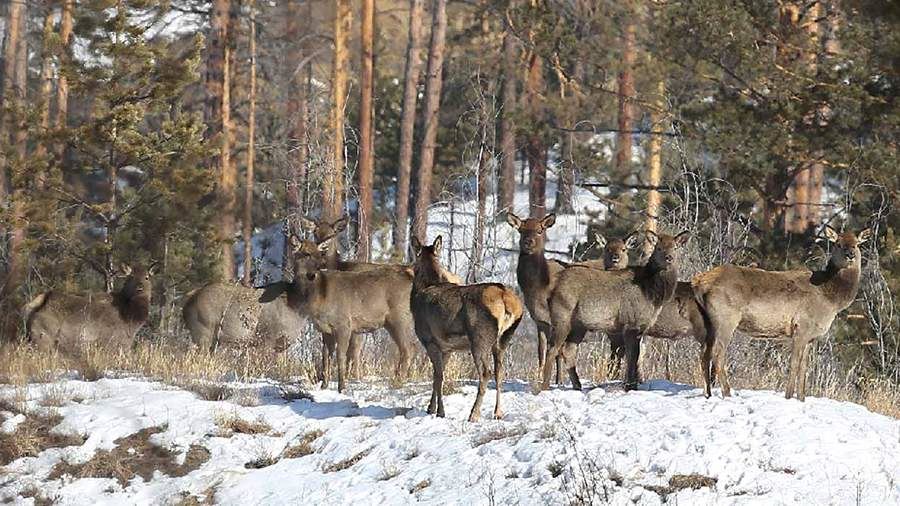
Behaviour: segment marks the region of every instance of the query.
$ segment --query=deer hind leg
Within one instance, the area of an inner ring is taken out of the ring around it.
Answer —
[[[547,351],[547,355],[541,377],[540,390],[548,390],[549,388],[554,365],[557,363],[557,359],[560,355],[565,344],[571,327],[568,322],[562,322],[552,328],[552,337],[549,347]]]
[[[700,343],[702,347],[700,359],[701,372],[703,376],[704,384],[704,394],[706,398],[711,398],[712,378],[714,375],[712,364],[712,357],[713,347],[711,342],[708,339]]]
[[[582,329],[575,329],[571,334],[564,345],[562,351],[563,363],[568,373],[572,386],[573,390],[582,390],[582,385],[576,368],[577,364],[577,358],[579,347],[579,343],[583,342],[585,331]]]
[[[335,336],[329,333],[323,333],[322,336],[323,341],[322,360],[322,389],[328,388],[331,377],[332,358],[336,353],[336,341]]]
[[[492,351],[494,364],[494,374],[496,393],[496,398],[494,414],[494,419],[501,419],[503,415],[501,404],[501,395],[503,387],[504,371],[504,364],[503,359],[504,349],[495,345]]]
[[[795,328],[795,333],[792,337],[791,344],[791,348],[790,367],[785,389],[785,396],[787,400],[795,397],[795,391],[800,390],[796,396],[797,400],[804,400],[804,392],[806,371],[805,370],[808,339],[801,335],[797,335]]]
[[[348,363],[348,368],[352,377],[358,381],[362,379],[361,374],[361,366],[362,362],[361,358],[364,335],[362,334],[353,334],[350,339],[347,357]]]
[[[443,409],[441,395],[443,383],[444,353],[439,349],[437,345],[432,342],[426,346],[426,350],[433,367],[433,376],[432,393],[427,410],[428,414],[437,414],[437,416],[443,416]]]
[[[626,331],[623,335],[623,343],[625,348],[626,360],[625,391],[636,390],[640,381],[640,376],[638,363],[640,356],[640,343],[641,334],[636,330],[632,329]]]
[[[478,336],[472,343],[471,351],[473,358],[475,369],[479,376],[478,388],[475,401],[469,416],[469,422],[476,422],[480,417],[480,410],[490,377],[491,365],[490,345],[486,344],[494,340],[490,339],[484,339],[485,336]]]
[[[732,318],[716,318],[714,313],[710,315],[710,334],[707,338],[712,347],[712,362],[710,371],[714,373],[720,384],[723,397],[731,397],[730,383],[728,378],[727,363],[727,349],[729,344],[738,325],[739,320]]]
[[[621,364],[625,354],[625,348],[624,343],[620,335],[612,334],[608,336],[610,347],[610,352],[607,370],[607,375],[608,379],[612,379],[620,377],[621,373]]]
[[[346,388],[346,383],[348,374],[348,352],[351,340],[351,333],[349,329],[340,329],[336,332],[337,352],[338,378],[338,392],[342,393]]]

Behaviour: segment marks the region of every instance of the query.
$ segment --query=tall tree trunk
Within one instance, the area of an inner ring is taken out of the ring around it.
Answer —
[[[4,62],[2,92],[3,106],[0,110],[0,143],[5,144],[11,140],[12,123],[14,115],[7,113],[8,104],[16,102],[15,84],[17,57],[20,39],[25,35],[19,32],[24,18],[25,2],[10,2],[7,7],[6,30],[6,44],[4,48]],[[6,207],[8,196],[8,191],[10,162],[2,152],[0,152],[0,207]]]
[[[243,285],[249,287],[253,285],[252,267],[253,263],[252,250],[252,217],[254,182],[255,145],[256,101],[257,73],[256,20],[254,0],[248,0],[248,5],[250,12],[249,25],[250,80],[249,89],[248,136],[243,224],[244,260]]]
[[[554,212],[558,214],[574,214],[573,199],[575,176],[575,169],[574,154],[576,139],[575,132],[563,132],[561,142],[561,162],[558,177]],[[582,94],[577,90],[577,85],[584,81],[585,73],[583,62],[579,59],[575,64],[573,75],[576,85],[570,91],[568,98],[564,100],[564,104],[566,119],[566,125],[573,125],[580,111]],[[559,86],[565,86],[562,82]]]
[[[371,228],[373,200],[374,149],[373,120],[374,66],[374,34],[375,0],[362,0],[360,102],[359,120],[360,140],[358,177],[359,191],[357,257],[361,262],[370,260]]]
[[[288,164],[289,172],[286,176],[286,193],[287,213],[301,214],[303,210],[304,184],[307,175],[308,153],[308,92],[307,79],[309,62],[303,63],[303,58],[306,53],[305,46],[290,48],[287,55],[287,69],[289,73],[287,106],[288,116],[292,121],[290,131],[290,158]],[[285,2],[287,22],[285,37],[288,41],[295,42],[301,39],[301,21],[300,2],[293,0]],[[308,9],[312,2],[307,2]],[[307,68],[300,68],[303,64]]]
[[[52,54],[50,50],[50,42],[54,34],[54,10],[49,0],[46,4],[46,14],[44,19],[42,37],[41,70],[41,81],[39,101],[40,113],[40,133],[41,137],[37,143],[34,153],[34,157],[40,164],[44,161],[50,149],[48,136],[50,127],[50,114],[53,86]],[[35,181],[37,189],[44,189],[47,175],[46,171],[42,170],[35,174]]]
[[[231,52],[229,39],[230,35],[231,0],[213,0],[207,51],[205,121],[207,125],[209,138],[218,141],[219,153],[214,157],[212,167],[218,172],[218,195],[221,205],[219,212],[218,240],[221,245],[220,271],[226,281],[234,278],[234,259],[232,243],[235,230],[235,222],[234,218],[236,175],[231,159],[231,151],[232,137],[230,111],[230,68]]]
[[[617,85],[618,105],[618,113],[615,162],[615,170],[618,177],[623,178],[629,174],[632,154],[632,138],[633,108],[632,101],[635,93],[633,71],[635,59],[635,25],[632,16],[633,12],[626,15],[622,45],[622,57],[621,62],[622,68],[618,75]]]
[[[482,268],[484,252],[487,192],[490,169],[492,157],[484,138],[480,150],[476,180],[477,205],[475,227],[473,240],[472,257],[467,276],[467,283],[473,283],[478,282]]]
[[[401,116],[397,195],[395,204],[396,216],[393,233],[394,256],[401,259],[405,258],[408,228],[410,188],[414,137],[416,105],[417,101],[419,79],[421,70],[422,22],[424,7],[424,0],[410,0],[409,27],[404,82],[403,100]]]
[[[533,125],[526,144],[526,152],[529,168],[529,200],[530,216],[540,218],[546,214],[546,162],[547,152],[541,130],[544,115],[543,98],[544,81],[543,76],[543,60],[533,51],[529,59],[526,97]]]
[[[350,0],[336,0],[336,8],[334,30],[334,38],[335,44],[332,83],[332,106],[331,115],[332,137],[332,165],[327,171],[323,182],[322,209],[323,217],[329,221],[333,221],[343,214],[344,171],[345,167],[344,152],[344,118],[348,77],[348,48],[350,32],[352,24],[352,17]]]
[[[661,77],[657,83],[657,87],[650,116],[651,126],[651,133],[648,143],[648,151],[647,184],[657,188],[662,182],[662,135],[665,130],[663,112],[665,105],[665,83]],[[661,193],[653,188],[647,195],[645,226],[645,230],[657,232],[661,207]],[[647,259],[652,252],[653,246],[649,240],[644,242],[644,254]]]
[[[58,59],[60,65],[64,64],[70,58],[73,23],[74,0],[63,0],[60,25],[60,47]],[[68,109],[68,92],[69,88],[66,73],[60,71],[57,83],[56,101],[57,106],[54,124],[55,129],[62,130],[67,127]],[[55,146],[55,156],[58,162],[65,166],[65,154],[66,148],[65,141],[59,140]]]
[[[447,26],[446,8],[447,0],[433,0],[432,30],[429,53],[425,93],[425,107],[423,115],[424,132],[421,145],[419,169],[417,173],[417,194],[414,215],[414,233],[420,240],[424,240],[426,236],[431,185],[435,154],[437,133],[439,121],[445,39]]]
[[[503,60],[504,78],[502,90],[502,109],[500,124],[500,193],[499,198],[500,210],[513,210],[516,184],[515,168],[516,146],[515,129],[512,118],[514,113],[516,101],[516,82],[517,78],[516,59],[517,55],[515,37],[507,27],[503,41]]]

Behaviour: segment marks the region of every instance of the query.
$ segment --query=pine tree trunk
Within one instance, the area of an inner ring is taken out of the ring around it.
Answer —
[[[13,103],[16,97],[15,86],[15,80],[19,42],[23,34],[20,34],[21,21],[24,17],[25,2],[10,2],[7,7],[6,30],[6,44],[4,48],[4,62],[2,92],[3,106],[0,110],[0,144],[5,144],[11,140],[13,115],[6,113],[7,103]],[[9,195],[8,191],[10,162],[2,151],[0,151],[0,207],[5,207]]]
[[[332,105],[331,116],[332,138],[332,164],[327,170],[323,183],[322,208],[323,218],[329,221],[334,221],[343,214],[344,170],[345,166],[344,153],[344,118],[348,77],[348,47],[352,21],[351,5],[350,0],[336,0],[336,9],[334,31],[334,57],[332,83]]]
[[[249,26],[250,79],[249,88],[248,137],[245,188],[244,210],[243,217],[244,264],[243,281],[244,286],[251,287],[253,283],[252,268],[253,264],[252,247],[252,218],[254,182],[255,142],[257,69],[256,30],[256,20],[254,0],[247,0],[250,13]]]
[[[648,165],[647,184],[657,187],[662,183],[662,135],[665,130],[663,112],[665,105],[665,83],[661,78],[657,84],[657,88],[650,116],[651,126],[651,133],[648,143]],[[645,229],[657,233],[661,208],[661,193],[656,190],[650,190],[647,195]],[[644,254],[647,259],[652,252],[653,245],[649,240],[644,242]]]
[[[507,29],[503,41],[503,58],[504,80],[502,90],[502,109],[500,124],[500,148],[501,152],[500,165],[500,193],[499,198],[500,210],[513,210],[516,184],[515,168],[516,148],[515,129],[512,118],[514,113],[516,101],[516,45],[514,35]]]
[[[304,182],[306,178],[308,159],[308,101],[307,70],[300,67],[306,52],[305,47],[291,47],[287,55],[287,69],[289,73],[287,106],[288,118],[292,120],[289,141],[291,157],[288,163],[289,172],[286,176],[286,201],[288,214],[301,214],[303,210],[304,190]],[[285,38],[292,42],[301,40],[300,24],[302,15],[299,8],[300,2],[293,0],[285,2],[287,22]]]
[[[475,227],[473,241],[472,255],[467,276],[467,283],[478,283],[483,264],[486,216],[487,189],[492,158],[487,145],[483,144],[480,147],[480,154],[476,179],[477,205]]]
[[[42,37],[41,70],[41,81],[39,101],[40,113],[40,127],[41,137],[35,146],[34,157],[39,163],[47,156],[50,149],[48,136],[50,125],[50,114],[53,86],[53,78],[52,55],[50,49],[50,41],[54,35],[54,11],[48,1],[46,14],[44,19]],[[42,170],[35,174],[37,189],[44,189],[46,182],[46,172]]]
[[[373,200],[374,151],[373,118],[374,66],[374,28],[375,0],[362,0],[361,39],[361,58],[359,127],[360,133],[359,165],[358,174],[359,193],[357,251],[357,258],[361,261],[370,261],[371,227]]]
[[[543,61],[536,53],[532,52],[529,61],[526,95],[532,121],[532,131],[529,135],[526,146],[526,152],[529,168],[529,206],[530,216],[540,218],[544,217],[546,213],[546,164],[547,150],[540,130],[543,124],[544,109],[542,96],[544,87],[543,72]]]
[[[218,142],[219,151],[213,160],[212,167],[218,174],[218,195],[220,202],[218,230],[221,247],[220,270],[225,280],[231,280],[234,276],[234,259],[232,243],[235,230],[234,216],[236,176],[231,159],[231,149],[232,139],[230,109],[230,69],[231,51],[229,42],[231,13],[231,0],[213,0],[207,51],[205,121],[208,126],[208,137]]]
[[[563,132],[560,143],[562,159],[558,176],[556,196],[554,210],[555,214],[574,214],[573,197],[575,178],[575,167],[574,154],[576,139],[575,132]],[[564,104],[566,119],[566,125],[572,126],[576,122],[582,101],[582,96],[577,90],[572,89]],[[579,59],[575,64],[573,76],[576,83],[582,83],[585,78],[584,63]]]
[[[424,132],[421,145],[419,169],[417,173],[417,192],[414,219],[413,232],[420,240],[424,240],[426,236],[431,185],[440,112],[440,106],[445,39],[447,26],[446,8],[447,0],[433,0],[432,31],[429,52],[425,94],[425,107],[423,115]]]
[[[394,256],[401,259],[405,258],[408,231],[409,205],[416,108],[419,80],[422,63],[421,55],[422,39],[422,22],[424,7],[424,0],[410,0],[409,28],[404,81],[403,101],[401,117],[398,173],[398,185],[395,205],[396,215],[393,233]]]
[[[615,170],[618,177],[623,178],[629,175],[632,155],[632,136],[633,110],[632,101],[635,94],[633,72],[635,57],[635,28],[634,21],[629,14],[625,21],[624,32],[622,43],[622,68],[618,75],[618,107],[617,136],[615,160]]]
[[[73,25],[74,0],[63,0],[59,35],[61,47],[58,56],[60,64],[68,60],[70,56]],[[69,88],[67,78],[64,72],[60,72],[57,82],[56,102],[57,106],[54,124],[55,129],[62,130],[67,127],[68,109],[68,92]],[[64,141],[60,139],[55,146],[55,155],[58,161],[65,166],[65,158],[66,146]]]

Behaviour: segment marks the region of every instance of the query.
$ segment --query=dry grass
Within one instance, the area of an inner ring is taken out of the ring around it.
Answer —
[[[200,495],[199,496],[186,491],[179,494],[178,501],[174,503],[174,506],[194,506],[215,505],[215,488],[209,488]]]
[[[371,448],[362,451],[346,459],[331,463],[323,467],[322,472],[327,474],[330,473],[342,471],[350,468],[360,461],[371,452]]]
[[[283,451],[281,456],[282,458],[291,459],[303,457],[315,453],[315,450],[312,445],[318,438],[325,434],[323,430],[314,430],[304,434],[299,440],[298,442],[289,446]]]
[[[34,506],[50,506],[56,502],[53,498],[47,497],[41,489],[35,486],[30,486],[19,493],[22,498],[29,498],[33,500]]]
[[[677,492],[688,489],[697,490],[704,488],[714,489],[718,480],[712,477],[696,474],[688,475],[673,475],[670,479],[667,486],[646,486],[645,488],[654,492],[659,495],[664,497]]]
[[[527,428],[523,425],[510,426],[502,425],[481,433],[477,434],[473,438],[472,443],[474,447],[482,446],[491,442],[507,439],[515,439],[516,441],[528,432]],[[515,442],[510,443],[515,445]]]
[[[115,448],[108,450],[98,450],[89,461],[79,464],[73,464],[63,461],[57,464],[47,478],[53,481],[67,475],[79,478],[114,478],[124,487],[137,475],[146,481],[150,480],[156,471],[172,477],[182,477],[198,468],[210,458],[209,451],[198,445],[191,445],[182,464],[176,464],[176,456],[171,450],[156,445],[150,442],[150,436],[163,431],[162,427],[150,427],[114,441]]]
[[[251,435],[266,434],[272,432],[272,427],[262,419],[252,420],[246,420],[237,415],[235,412],[220,414],[216,417],[216,423],[222,432],[222,437],[229,437],[235,434],[246,434]]]
[[[79,446],[85,442],[84,436],[60,434],[52,431],[52,428],[60,423],[62,419],[59,415],[42,416],[34,413],[26,414],[26,419],[17,425],[16,430],[10,433],[0,432],[0,466],[8,464],[20,458],[36,456],[45,450],[51,448],[58,448],[70,446]]]

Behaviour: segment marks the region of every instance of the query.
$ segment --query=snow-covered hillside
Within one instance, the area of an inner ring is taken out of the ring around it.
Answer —
[[[697,388],[655,381],[626,395],[616,383],[582,391],[556,390],[533,395],[526,384],[513,381],[505,385],[503,421],[464,422],[475,388],[469,383],[446,397],[447,419],[425,415],[429,384],[412,384],[398,389],[372,382],[352,384],[349,396],[321,389],[312,392],[313,399],[285,401],[276,384],[231,384],[240,402],[199,400],[193,393],[158,383],[133,379],[104,379],[94,382],[69,381],[28,387],[26,392],[9,387],[0,388],[0,397],[8,401],[16,394],[27,399],[28,417],[50,412],[60,415],[52,431],[83,436],[81,445],[47,449],[32,457],[21,458],[0,469],[0,501],[27,504],[36,497],[64,504],[169,504],[205,500],[223,504],[564,504],[587,502],[597,504],[900,504],[900,423],[854,404],[810,397],[804,404],[771,392],[741,391],[732,399],[705,399]],[[123,481],[102,477],[102,469],[127,470],[152,453],[157,471]],[[2,432],[13,433],[26,417],[3,412]],[[491,391],[481,413],[488,418],[494,406]],[[160,447],[170,449],[170,453],[148,450]]]

